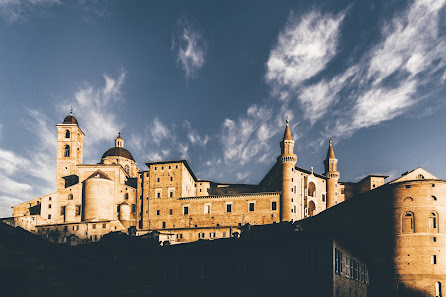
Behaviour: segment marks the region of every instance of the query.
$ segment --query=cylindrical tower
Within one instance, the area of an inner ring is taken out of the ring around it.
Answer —
[[[114,200],[113,202],[114,185],[113,181],[103,172],[98,170],[88,178],[84,182],[84,220],[88,221],[91,220],[113,220]]]
[[[332,139],[330,138],[329,142],[329,146],[326,160],[324,161],[325,171],[325,175],[328,179],[326,184],[327,190],[326,188],[327,196],[327,208],[331,207],[337,204],[338,200],[337,199],[339,194],[338,191],[338,181],[340,177],[340,173],[337,170],[337,164],[338,160],[335,157],[332,145]]]
[[[408,291],[428,293],[424,296],[440,296],[439,292],[446,290],[446,198],[446,182],[442,180],[413,180],[394,184],[392,189],[394,198],[394,232],[395,236],[394,259],[396,283],[395,287]]]
[[[293,153],[294,145],[294,140],[292,139],[288,123],[288,118],[287,118],[285,131],[283,139],[280,144],[281,148],[281,156],[278,158],[282,165],[282,193],[280,209],[281,217],[281,221],[290,221],[292,213],[292,204],[291,200],[293,183],[292,185],[292,178],[297,160],[297,156]]]

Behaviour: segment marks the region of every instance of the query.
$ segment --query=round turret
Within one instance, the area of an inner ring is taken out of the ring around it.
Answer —
[[[85,189],[84,212],[84,220],[88,221],[91,220],[112,220],[113,218],[114,203],[113,199],[114,195],[114,184],[112,180],[106,174],[99,170],[94,173],[88,178],[84,182]]]

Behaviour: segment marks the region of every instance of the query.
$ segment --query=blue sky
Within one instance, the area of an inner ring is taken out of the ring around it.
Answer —
[[[144,171],[146,161],[187,158],[197,177],[220,182],[258,183],[276,160],[287,114],[289,117],[299,166],[322,173],[329,136],[333,137],[342,180],[355,181],[371,173],[389,175],[394,178],[406,171],[421,166],[441,178],[446,176],[444,152],[446,119],[446,0],[383,1],[119,1],[0,0],[0,184],[0,216],[11,216],[11,206],[55,191],[55,127],[69,112],[71,106],[86,136],[84,140],[84,163],[98,163],[104,151],[111,147],[120,127],[127,148]]]

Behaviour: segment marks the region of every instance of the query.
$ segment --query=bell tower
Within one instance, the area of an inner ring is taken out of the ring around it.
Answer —
[[[77,165],[82,164],[83,142],[84,133],[82,131],[79,126],[76,118],[72,114],[72,110],[71,108],[70,115],[66,116],[62,124],[56,124],[57,130],[57,141],[56,174],[56,192],[65,187],[65,181],[63,177],[77,174]]]
[[[289,123],[288,117],[287,117],[285,130],[284,134],[283,139],[280,143],[281,151],[281,156],[277,159],[279,159],[282,165],[282,193],[280,209],[281,221],[291,221],[292,211],[292,204],[291,200],[292,190],[291,190],[293,186],[292,182],[292,178],[295,169],[295,165],[297,161],[297,156],[293,153],[294,147],[294,141],[291,136],[288,121]]]
[[[340,189],[338,183],[339,177],[340,179],[340,174],[337,170],[337,164],[338,160],[335,157],[332,145],[332,141],[331,136],[329,142],[329,147],[327,153],[327,157],[324,163],[325,171],[325,175],[328,179],[327,180],[327,208],[334,206],[339,201],[338,197],[339,193],[338,192]]]

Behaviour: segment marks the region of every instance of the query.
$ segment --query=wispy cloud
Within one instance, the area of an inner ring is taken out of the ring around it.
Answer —
[[[193,79],[197,76],[197,71],[201,69],[205,63],[206,45],[204,38],[188,21],[182,19],[177,22],[177,33],[173,36],[172,43],[172,49],[177,52],[177,62],[185,72],[186,79]]]
[[[189,141],[194,145],[198,145],[204,147],[205,147],[208,142],[210,138],[208,135],[201,135],[194,129],[192,127],[190,122],[186,120],[185,122],[184,120],[184,126],[187,130],[187,136]]]
[[[104,85],[100,87],[93,86],[90,82],[85,82],[78,90],[75,94],[73,102],[74,114],[78,119],[82,130],[88,135],[90,143],[113,139],[117,134],[119,127],[123,126],[119,121],[117,104],[123,100],[121,93],[121,89],[124,83],[126,75],[126,71],[122,68],[116,78],[104,73]],[[66,104],[60,109],[64,108],[67,113],[67,107],[70,104]]]
[[[283,127],[283,119],[282,122],[282,128],[276,124],[272,109],[265,106],[252,105],[248,108],[246,116],[242,116],[237,120],[225,119],[222,124],[221,131],[219,136],[223,151],[224,160],[226,164],[237,164],[242,166],[260,154],[271,151],[271,147],[269,142],[270,138],[278,133]]]
[[[0,14],[7,22],[12,23],[18,21],[23,20],[34,11],[40,9],[44,9],[50,6],[56,5],[57,4],[61,4],[61,1],[57,0],[0,0]]]
[[[356,64],[358,70],[355,74],[357,81],[355,86],[357,91],[351,93],[349,99],[353,104],[342,115],[335,119],[335,124],[327,129],[327,133],[342,138],[349,137],[359,129],[378,124],[384,121],[390,120],[406,112],[419,102],[429,97],[424,94],[419,94],[420,87],[427,81],[441,84],[441,78],[436,78],[436,72],[446,67],[446,58],[443,53],[446,46],[446,37],[439,31],[440,13],[446,2],[442,1],[419,0],[413,2],[408,9],[397,16],[381,29],[382,40]],[[343,82],[340,86],[344,86],[352,80]],[[349,113],[350,117],[342,116]]]
[[[149,130],[152,137],[152,139],[155,143],[160,144],[161,141],[168,138],[169,136],[173,136],[169,129],[169,128],[160,121],[158,117],[156,117],[151,125],[146,127],[146,130]]]
[[[446,69],[446,59],[443,52],[446,47],[446,37],[439,30],[440,14],[445,6],[445,0],[416,0],[408,6],[407,10],[396,14],[391,21],[382,26],[380,41],[354,60],[349,60],[344,70],[338,66],[330,71],[325,71],[338,53],[338,47],[342,33],[342,23],[348,9],[337,15],[310,12],[298,18],[291,15],[285,27],[279,35],[277,43],[271,51],[267,64],[265,79],[270,86],[274,97],[283,105],[284,99],[292,99],[299,104],[304,119],[308,120],[311,125],[321,121],[325,127],[316,143],[325,143],[326,136],[333,136],[340,139],[349,137],[359,129],[376,125],[404,114],[418,103],[429,98],[429,93],[420,94],[420,90],[426,82],[442,84],[444,80],[442,75]]]
[[[280,97],[282,99],[286,99],[291,95],[295,93],[297,88],[306,80],[314,76],[324,69],[329,61],[335,56],[340,32],[340,25],[345,16],[345,12],[337,15],[323,15],[315,10],[301,17],[290,16],[286,25],[282,32],[280,32],[277,43],[270,53],[267,63],[266,81],[272,86],[273,94]]]

